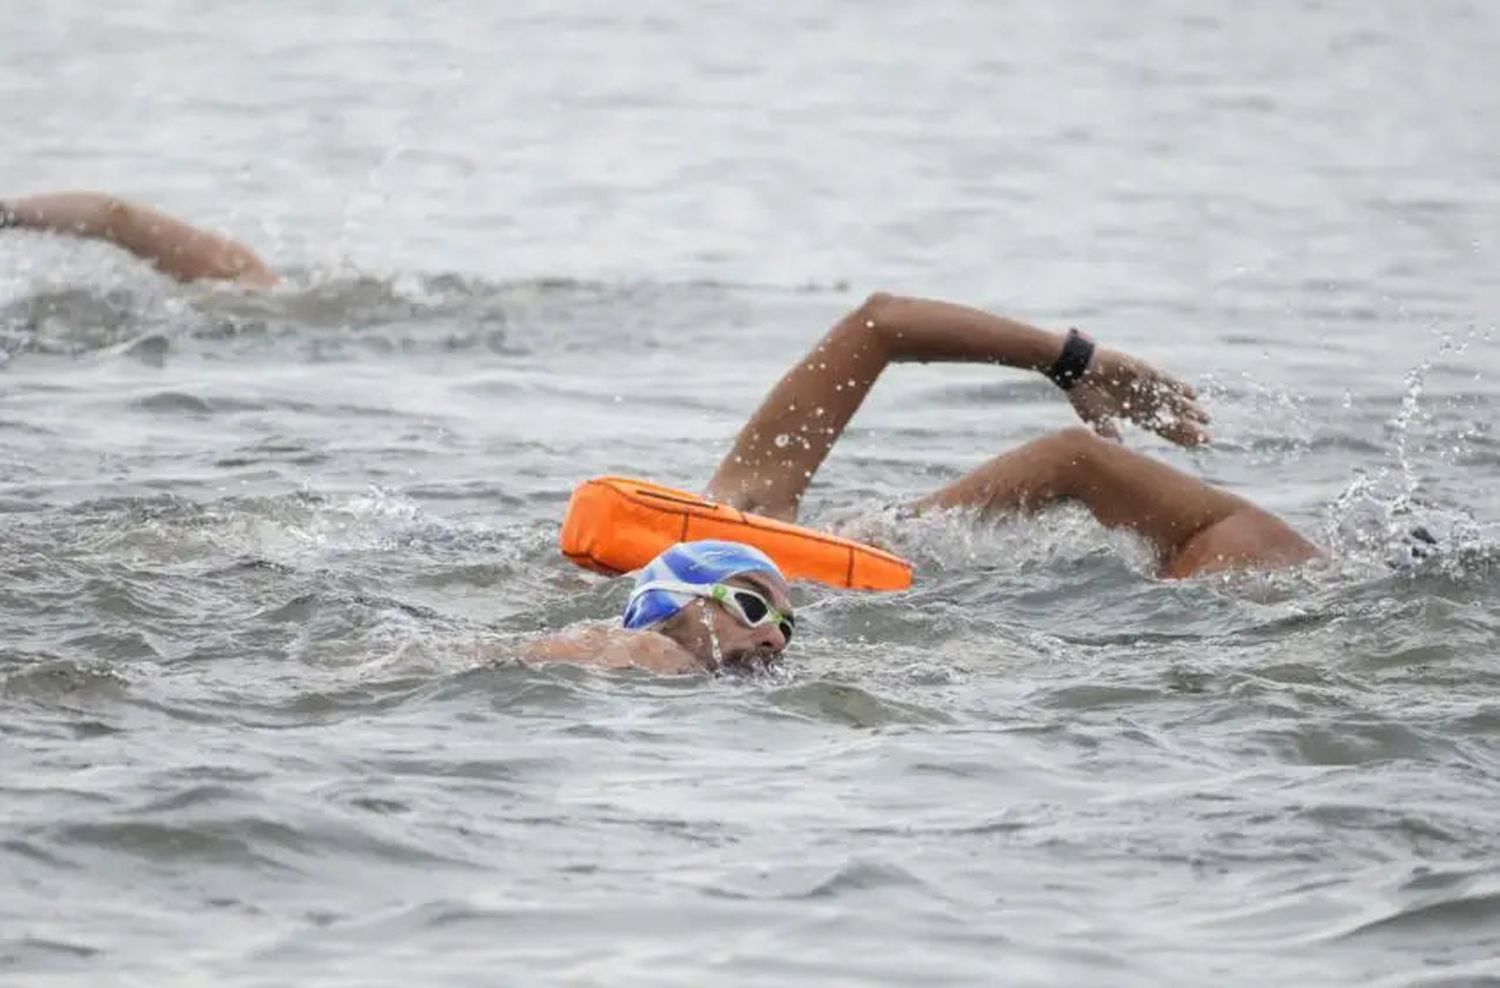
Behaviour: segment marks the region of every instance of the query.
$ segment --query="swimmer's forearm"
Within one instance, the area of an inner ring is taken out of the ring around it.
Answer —
[[[1065,341],[1065,334],[1043,330],[1023,322],[967,306],[934,300],[877,294],[867,305],[867,326],[881,338],[891,362],[961,362],[988,363],[1043,372],[1057,360]]]
[[[126,201],[112,195],[90,192],[66,192],[45,194],[7,201],[2,207],[12,226],[108,241],[155,265],[163,273],[183,281],[203,279],[237,280],[264,287],[276,282],[275,274],[252,251],[230,239],[197,228],[151,208]]]
[[[70,234],[83,237],[107,239],[111,216],[127,206],[123,201],[104,194],[83,192],[65,192],[37,195],[6,201],[4,208],[11,218],[11,225],[22,228]]]

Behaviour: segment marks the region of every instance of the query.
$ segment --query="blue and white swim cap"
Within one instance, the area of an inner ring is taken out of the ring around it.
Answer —
[[[662,589],[641,589],[651,582],[666,581],[697,585],[711,585],[748,572],[765,572],[781,577],[781,572],[772,560],[760,550],[742,543],[718,540],[701,540],[676,544],[661,553],[637,573],[633,592],[624,610],[623,625],[628,629],[648,628],[674,616],[694,599],[693,595]]]

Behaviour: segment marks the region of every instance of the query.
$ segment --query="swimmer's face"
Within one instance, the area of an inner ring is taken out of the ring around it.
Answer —
[[[697,600],[687,607],[661,630],[695,655],[706,668],[715,668],[713,639],[717,639],[719,657],[726,668],[750,670],[768,667],[778,661],[788,644],[787,638],[775,622],[767,622],[754,627],[748,626],[725,606],[709,600]],[[789,585],[775,574],[756,572],[733,577],[725,581],[727,585],[745,588],[759,594],[777,611],[790,617],[793,613]]]

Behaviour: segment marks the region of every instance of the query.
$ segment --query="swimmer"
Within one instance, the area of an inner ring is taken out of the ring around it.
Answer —
[[[0,227],[62,234],[109,242],[152,264],[157,270],[180,281],[223,280],[257,288],[272,287],[278,279],[273,271],[250,249],[226,237],[196,227],[152,208],[99,192],[58,192],[0,201]]]

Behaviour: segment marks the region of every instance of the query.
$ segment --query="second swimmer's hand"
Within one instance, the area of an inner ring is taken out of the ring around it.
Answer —
[[[1205,428],[1210,418],[1198,404],[1195,390],[1189,385],[1127,354],[1101,347],[1096,349],[1084,374],[1067,393],[1070,402],[1080,417],[1104,437],[1117,440],[1120,436],[1117,420],[1126,419],[1152,431],[1180,446],[1192,446],[1208,443],[1209,437]]]

